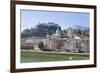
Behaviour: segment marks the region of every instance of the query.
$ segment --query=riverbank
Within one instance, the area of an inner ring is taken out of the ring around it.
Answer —
[[[22,50],[21,53],[21,63],[35,62],[46,62],[50,61],[48,62],[53,61],[67,61],[71,60],[69,61],[74,60],[88,60],[89,59],[89,55],[85,53],[70,53],[58,52],[60,53],[56,52],[45,52],[37,51],[39,52],[28,50],[29,51],[25,50]]]

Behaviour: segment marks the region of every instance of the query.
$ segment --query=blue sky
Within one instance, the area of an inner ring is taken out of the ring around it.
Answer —
[[[89,27],[89,15],[90,17],[89,13],[85,13],[73,12],[64,12],[58,11],[60,12],[56,11],[58,12],[52,11],[43,11],[29,10],[21,10],[21,31],[23,31],[25,29],[35,27],[38,23],[42,23],[55,22],[57,25],[58,23],[60,27],[61,26],[62,29],[67,29],[67,28],[72,26],[79,25],[85,27]]]

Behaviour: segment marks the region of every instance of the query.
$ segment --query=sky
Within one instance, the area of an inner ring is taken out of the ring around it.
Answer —
[[[53,22],[59,25],[59,27],[60,25],[62,29],[67,29],[69,27],[78,25],[84,27],[89,27],[89,15],[90,17],[89,13],[84,13],[80,12],[82,13],[76,12],[66,12],[56,11],[58,12],[54,11],[46,11],[32,10],[21,10],[21,31],[23,31],[25,29],[29,28],[33,28],[39,23],[44,23]]]

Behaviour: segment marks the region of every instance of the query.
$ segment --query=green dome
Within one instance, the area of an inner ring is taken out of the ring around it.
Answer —
[[[61,32],[59,28],[56,30],[56,34],[61,34]]]

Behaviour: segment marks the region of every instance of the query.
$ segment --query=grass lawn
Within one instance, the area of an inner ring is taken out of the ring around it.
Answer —
[[[69,61],[74,60],[88,60],[89,58],[89,56],[87,55],[71,54],[57,53],[46,53],[32,52],[21,52],[21,63],[26,63],[30,62],[28,63],[33,62],[43,62],[56,61],[68,61],[71,60]]]

